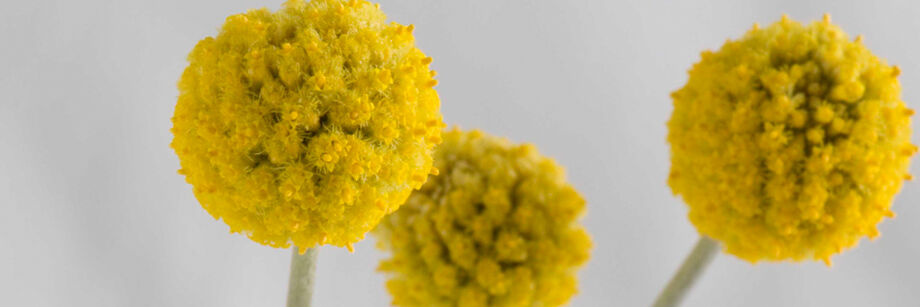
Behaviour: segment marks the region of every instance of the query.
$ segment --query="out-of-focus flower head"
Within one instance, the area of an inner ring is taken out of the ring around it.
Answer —
[[[806,26],[785,17],[766,28],[753,27],[742,39],[727,42],[717,52],[703,51],[701,61],[690,70],[687,85],[672,94],[674,111],[668,124],[672,166],[669,181],[672,191],[681,196],[690,208],[689,217],[700,233],[721,241],[727,252],[749,261],[814,259],[828,261],[832,255],[856,244],[861,238],[878,236],[876,225],[885,217],[892,217],[891,202],[908,175],[909,158],[918,150],[910,141],[910,117],[913,113],[900,98],[899,69],[874,56],[862,43],[861,36],[852,40],[826,17]]]
[[[392,258],[382,262],[379,268],[390,276],[387,286],[393,297],[393,304],[400,306],[558,306],[568,301],[577,291],[575,272],[588,258],[591,241],[584,228],[576,222],[585,209],[585,202],[565,179],[563,171],[554,161],[539,154],[531,144],[515,145],[504,139],[486,135],[478,131],[464,132],[455,130],[445,133],[445,142],[436,150],[435,163],[441,174],[428,180],[421,190],[414,192],[400,210],[384,218],[375,232],[379,237],[381,247],[391,252]]]

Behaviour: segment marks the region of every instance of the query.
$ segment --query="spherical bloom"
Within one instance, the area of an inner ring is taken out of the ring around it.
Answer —
[[[830,256],[856,244],[860,238],[878,236],[876,226],[883,217],[894,216],[889,206],[908,174],[909,159],[918,149],[910,143],[910,111],[900,98],[899,68],[888,65],[863,46],[859,37],[852,41],[826,17],[823,21],[804,26],[785,17],[780,21],[762,29],[755,27],[739,40],[726,42],[718,52],[702,52],[702,60],[689,71],[689,80],[683,88],[673,93],[674,110],[668,125],[672,164],[669,185],[689,205],[689,217],[700,233],[721,241],[727,252],[749,261],[819,259],[829,261]]]
[[[533,145],[514,145],[506,140],[486,135],[478,131],[464,132],[453,130],[445,134],[445,142],[436,149],[435,163],[440,173],[411,195],[406,204],[397,212],[384,218],[375,232],[379,238],[380,247],[392,253],[392,258],[381,262],[380,270],[389,273],[388,288],[397,306],[555,306],[563,304],[576,292],[575,270],[588,259],[591,244],[589,236],[577,222],[585,207],[585,202],[572,186],[566,183],[563,171],[554,161],[539,154]]]
[[[290,0],[277,13],[262,9],[228,17],[219,34],[199,41],[188,57],[189,64],[179,81],[179,96],[173,119],[173,146],[181,163],[180,173],[185,175],[201,205],[214,217],[225,220],[232,232],[243,232],[256,242],[275,247],[288,247],[292,242],[303,250],[321,243],[351,247],[386,214],[397,209],[414,189],[421,187],[432,168],[433,147],[440,142],[442,124],[433,71],[428,70],[431,59],[414,47],[413,27],[386,22],[384,13],[366,1],[322,0]]]

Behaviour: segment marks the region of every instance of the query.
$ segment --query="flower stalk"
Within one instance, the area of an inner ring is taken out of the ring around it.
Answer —
[[[318,252],[318,248],[312,248],[308,249],[302,254],[299,253],[299,248],[295,246],[292,254],[289,284],[287,303],[288,307],[310,307],[314,286],[314,279]]]
[[[705,236],[701,236],[691,252],[684,261],[681,266],[669,282],[663,291],[659,295],[653,305],[655,307],[663,307],[678,306],[687,293],[717,253],[719,244],[715,241]]]

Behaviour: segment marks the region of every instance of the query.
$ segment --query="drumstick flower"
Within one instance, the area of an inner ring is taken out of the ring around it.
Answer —
[[[378,5],[361,0],[290,0],[278,12],[260,9],[228,17],[217,36],[201,39],[188,56],[189,64],[178,83],[179,95],[173,119],[173,147],[181,162],[180,174],[184,174],[204,210],[229,225],[231,232],[243,233],[256,242],[274,247],[298,246],[301,252],[320,244],[351,247],[387,214],[397,209],[413,190],[422,186],[432,168],[432,153],[443,129],[431,60],[414,46],[413,27],[387,22]]]
[[[243,232],[254,241],[274,247],[288,247],[292,242],[302,249],[321,244],[347,246],[360,240],[385,214],[400,207],[412,189],[421,187],[432,167],[432,147],[440,142],[441,117],[433,72],[428,69],[431,59],[414,47],[413,27],[385,23],[385,17],[377,6],[364,1],[314,0],[310,2],[291,0],[278,13],[260,9],[229,17],[217,37],[208,37],[198,43],[189,56],[189,64],[179,83],[180,94],[173,119],[173,147],[180,159],[182,170],[204,209],[230,226],[232,232]]]
[[[908,180],[909,159],[917,152],[917,146],[910,143],[910,118],[913,113],[900,98],[899,69],[872,54],[862,43],[861,35],[852,40],[825,15],[825,19],[805,26],[786,17],[765,28],[754,27],[742,39],[726,42],[717,52],[704,51],[700,62],[691,67],[686,85],[672,94],[674,109],[668,124],[672,166],[668,182],[674,193],[681,196],[689,208],[689,218],[704,238],[700,246],[716,246],[704,243],[706,236],[719,241],[727,252],[747,261],[822,260],[830,264],[830,257],[857,244],[861,238],[878,236],[877,224],[885,217],[894,217],[891,205],[904,180]]]
[[[701,61],[690,70],[688,84],[672,94],[675,108],[668,123],[672,162],[669,185],[690,207],[689,218],[701,233],[722,242],[727,252],[749,261],[818,259],[827,260],[830,256],[856,244],[860,238],[878,236],[877,225],[884,217],[892,217],[891,201],[908,175],[909,159],[918,149],[910,143],[910,117],[913,113],[900,98],[899,69],[874,56],[861,42],[861,37],[852,40],[827,18],[806,27],[785,17],[780,21],[764,29],[754,28],[740,40],[727,42],[718,52],[703,52]]]
[[[391,258],[382,262],[379,269],[390,276],[387,286],[393,297],[393,304],[400,306],[556,306],[566,303],[576,291],[575,271],[589,258],[590,238],[577,220],[584,210],[585,202],[565,179],[563,170],[550,159],[540,155],[532,145],[515,145],[504,139],[490,136],[478,131],[464,132],[454,130],[445,133],[444,143],[435,151],[435,163],[441,174],[431,178],[420,190],[413,193],[405,205],[397,212],[384,218],[376,231],[382,248],[391,252]]]

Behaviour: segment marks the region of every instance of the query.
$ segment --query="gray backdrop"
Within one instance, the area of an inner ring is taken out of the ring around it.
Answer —
[[[282,1],[204,1],[47,0],[41,1],[3,1],[0,15],[0,306],[281,306],[285,299],[290,252],[258,245],[240,235],[229,235],[227,226],[212,219],[196,202],[189,187],[177,173],[178,160],[168,145],[172,138],[169,129],[177,92],[175,84],[186,63],[185,56],[199,39],[214,34],[226,16],[254,7],[277,9]],[[768,25],[785,13],[797,20],[818,20],[825,11],[851,35],[865,34],[865,42],[876,54],[903,68],[904,101],[920,110],[920,18],[920,7],[913,1],[648,1],[427,1],[383,0],[382,7],[392,20],[416,26],[417,44],[434,59],[446,122],[466,128],[478,128],[519,141],[531,142],[567,167],[569,178],[590,202],[584,222],[595,240],[592,259],[580,274],[580,292],[572,306],[648,305],[693,244],[697,233],[685,218],[686,208],[666,185],[669,163],[665,123],[672,109],[669,93],[686,82],[686,70],[699,59],[699,51],[718,48],[727,38],[738,38],[755,22]],[[820,263],[763,263],[754,265],[720,254],[686,302],[688,306],[917,306],[920,302],[920,187],[916,181],[907,184],[894,205],[898,218],[881,223],[882,237],[836,257],[832,269]],[[321,249],[315,300],[318,306],[386,306],[389,302],[382,275],[373,272],[382,255],[371,238],[357,244],[355,254],[336,248]]]

